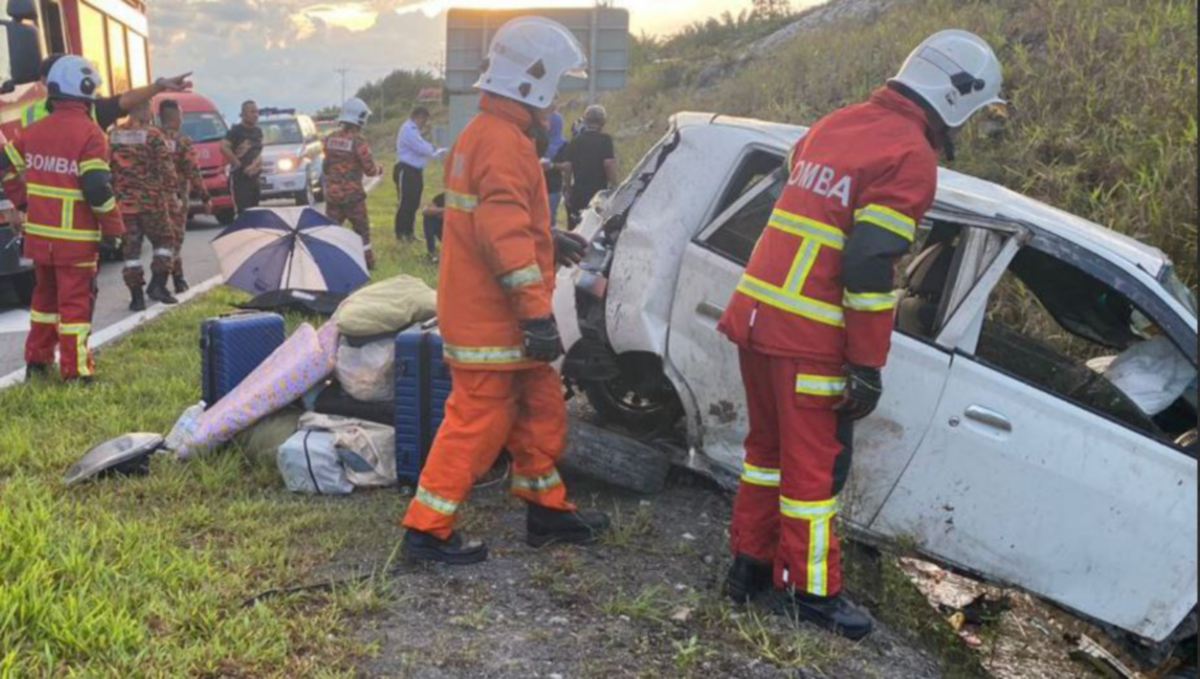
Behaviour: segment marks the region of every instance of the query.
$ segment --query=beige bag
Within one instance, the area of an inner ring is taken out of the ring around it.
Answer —
[[[436,315],[436,292],[420,279],[409,275],[400,275],[362,288],[352,294],[340,304],[333,317],[342,335],[354,337],[368,337],[398,332],[410,324],[425,321]]]
[[[356,487],[381,487],[395,484],[397,480],[395,461],[395,442],[394,429],[388,426],[354,418],[308,412],[299,419],[299,430],[318,430],[331,432],[334,437],[334,445],[344,466],[347,479]]]

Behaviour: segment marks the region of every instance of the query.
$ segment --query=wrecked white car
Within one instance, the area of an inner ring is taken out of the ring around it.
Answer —
[[[868,541],[911,545],[931,559],[992,581],[1016,585],[1160,650],[1194,634],[1197,596],[1196,301],[1161,251],[986,181],[942,169],[936,203],[923,224],[902,286],[882,403],[856,430],[852,479],[842,498],[845,527]],[[561,272],[554,307],[568,351],[563,376],[583,389],[600,416],[649,437],[662,433],[663,424],[685,430],[690,450],[683,462],[729,482],[740,472],[747,419],[735,348],[715,328],[786,178],[777,169],[806,128],[687,112],[674,117],[668,134],[650,150],[621,188],[597,197],[579,229],[593,244],[582,266]]]

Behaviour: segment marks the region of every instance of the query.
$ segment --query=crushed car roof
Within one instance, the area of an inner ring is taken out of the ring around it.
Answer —
[[[944,168],[939,168],[938,200],[958,208],[989,217],[998,216],[1028,222],[1038,228],[1067,240],[1105,250],[1157,277],[1170,261],[1161,250],[1103,226],[1011,190],[992,182]],[[680,112],[671,117],[676,128],[704,125],[719,125],[732,128],[753,136],[758,143],[786,150],[807,131],[808,127],[710,113]]]

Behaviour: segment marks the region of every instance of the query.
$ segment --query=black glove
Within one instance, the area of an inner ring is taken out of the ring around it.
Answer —
[[[554,361],[563,354],[563,347],[556,323],[553,316],[522,321],[520,325],[523,333],[523,346],[525,356],[530,359],[549,363]]]
[[[558,229],[552,229],[556,263],[561,266],[573,266],[581,262],[589,245],[587,240],[581,235]]]
[[[846,387],[843,398],[836,408],[842,415],[852,421],[860,420],[868,415],[875,409],[882,394],[882,385],[880,369],[876,368],[853,365],[846,365]]]

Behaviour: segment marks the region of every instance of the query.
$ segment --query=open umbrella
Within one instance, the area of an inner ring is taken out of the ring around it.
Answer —
[[[309,207],[256,208],[245,211],[212,242],[226,283],[256,295],[275,290],[297,289],[349,293],[369,281],[362,240],[357,234],[331,222],[326,216]]]

